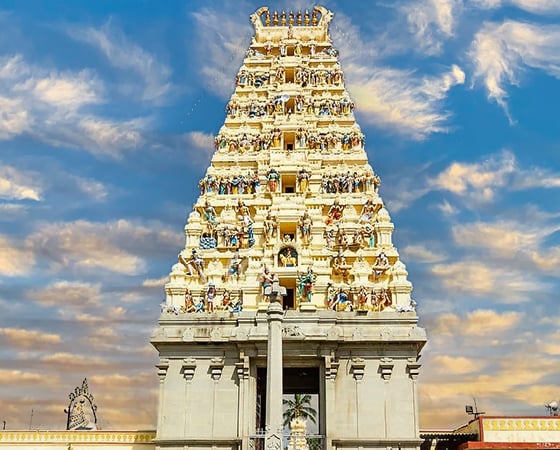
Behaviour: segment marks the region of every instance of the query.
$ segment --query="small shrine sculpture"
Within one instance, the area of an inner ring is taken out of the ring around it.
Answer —
[[[88,389],[87,379],[84,379],[81,387],[77,387],[69,395],[70,402],[68,408],[63,411],[67,414],[67,421],[66,430],[98,430],[96,411],[98,406],[93,403],[93,396]]]

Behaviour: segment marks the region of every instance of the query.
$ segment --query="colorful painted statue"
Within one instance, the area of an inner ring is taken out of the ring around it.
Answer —
[[[313,287],[316,277],[311,267],[308,267],[307,273],[303,274],[298,274],[297,280],[298,296],[302,301],[310,302],[312,297],[313,291]]]

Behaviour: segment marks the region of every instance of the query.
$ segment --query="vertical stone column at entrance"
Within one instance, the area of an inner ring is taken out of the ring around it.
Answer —
[[[282,434],[282,398],[283,382],[282,373],[283,369],[282,364],[282,327],[284,312],[280,303],[271,301],[267,311],[268,319],[267,371],[267,387],[266,416],[267,434],[272,433]]]
[[[271,286],[268,287],[265,293],[269,293],[270,304],[267,311],[268,331],[267,360],[266,415],[266,427],[265,446],[266,450],[280,450],[282,447],[282,430],[283,426],[282,415],[283,374],[282,333],[282,325],[284,317],[284,312],[279,297],[286,296],[286,288],[279,285],[278,277],[275,277]]]

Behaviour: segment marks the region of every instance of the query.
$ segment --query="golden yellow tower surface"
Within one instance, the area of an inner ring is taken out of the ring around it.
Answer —
[[[185,227],[186,243],[166,285],[166,300],[162,307],[163,314],[214,314],[266,309],[271,285],[275,279],[288,290],[283,302],[285,309],[351,311],[379,314],[390,311],[414,312],[414,305],[406,269],[392,243],[393,224],[378,191],[380,180],[368,163],[364,136],[354,117],[354,105],[346,89],[337,51],[327,31],[333,14],[319,5],[311,12],[272,12],[263,6],[251,16],[255,33],[236,79],[235,89],[226,107],[225,121],[215,138],[215,152],[205,175],[199,182],[200,195]]]

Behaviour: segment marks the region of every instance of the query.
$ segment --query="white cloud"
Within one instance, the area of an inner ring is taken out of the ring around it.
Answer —
[[[72,75],[58,74],[52,74],[48,76],[37,80],[31,79],[27,80],[24,85],[27,89],[32,85],[31,91],[39,100],[49,105],[62,108],[76,109],[84,105],[99,103],[102,101],[100,93],[101,88],[98,83],[90,72],[84,70]],[[17,90],[24,88],[23,86],[16,87]]]
[[[116,223],[100,224],[83,221],[78,221],[73,223],[51,224],[42,227],[40,231],[28,237],[28,245],[35,253],[47,257],[55,267],[61,269],[73,267],[80,269],[93,269],[98,268],[131,275],[143,272],[145,268],[144,260],[121,249],[113,243],[111,237],[114,237]]]
[[[487,91],[488,98],[494,100],[509,114],[506,100],[508,96],[506,85],[518,85],[520,81],[520,74],[526,67],[541,70],[554,77],[560,78],[560,53],[557,49],[560,45],[560,25],[538,25],[507,20],[501,24],[491,23],[486,23],[476,35],[469,53],[475,67],[475,79],[481,79]]]
[[[105,119],[88,117],[81,120],[77,125],[84,134],[84,138],[88,140],[91,148],[95,148],[97,153],[108,154],[114,156],[120,156],[123,149],[133,149],[139,147],[143,142],[143,138],[140,131],[144,121],[138,119],[125,122],[116,122]]]
[[[7,140],[22,133],[31,126],[32,120],[22,101],[18,99],[7,98],[0,95],[0,140]]]
[[[436,205],[437,209],[439,209],[443,215],[448,216],[452,216],[458,214],[459,210],[458,208],[452,205],[449,201],[445,200],[442,201],[442,202]]]
[[[430,263],[439,262],[447,259],[447,255],[443,252],[435,251],[423,245],[417,245],[409,245],[403,248],[402,248],[400,252],[404,259],[417,262],[424,263]]]
[[[93,199],[97,201],[103,201],[107,199],[108,193],[106,186],[102,183],[92,179],[88,179],[74,176],[73,178],[77,185],[78,189]]]
[[[142,101],[161,101],[168,95],[172,87],[170,82],[171,70],[168,66],[158,61],[154,55],[133,43],[118,29],[111,22],[107,22],[100,30],[90,27],[83,29],[71,29],[69,33],[74,39],[85,42],[99,49],[113,66],[126,72],[128,77],[132,72],[140,77],[143,85],[140,89]],[[134,86],[125,93],[130,96],[136,88]]]
[[[81,282],[64,281],[51,282],[47,287],[29,290],[26,295],[34,301],[45,306],[59,306],[64,309],[70,307],[80,308],[94,306],[99,304],[100,296],[100,285]]]
[[[457,20],[457,16],[462,12],[462,0],[422,0],[408,3],[402,7],[402,11],[405,15],[408,23],[409,29],[414,36],[418,49],[429,55],[441,54],[443,40],[453,37]]]
[[[151,228],[124,220],[101,223],[80,220],[74,222],[46,224],[38,227],[38,230],[26,239],[26,246],[55,270],[91,270],[102,269],[123,274],[134,275],[144,272],[146,268],[146,263],[144,257],[149,257],[160,251],[165,251],[169,248],[175,248],[180,242],[180,235],[165,228],[160,224],[156,224]]]
[[[227,99],[233,93],[235,76],[240,66],[254,30],[243,11],[251,11],[254,7],[243,8],[237,3],[234,8],[225,7],[219,10],[204,8],[191,14],[196,24],[193,37],[191,41],[200,63],[199,75],[203,78],[206,90],[213,93],[217,93],[222,99]]]
[[[11,166],[5,165],[0,165],[0,198],[8,200],[31,200],[40,201],[42,196],[42,188],[40,180],[40,176],[36,173],[21,171]]]
[[[486,222],[464,223],[453,226],[452,230],[453,236],[457,245],[468,247],[477,247],[482,248],[495,255],[510,258],[523,253],[527,254],[535,250],[539,250],[543,244],[546,237],[560,229],[560,226],[546,226],[542,223],[529,223],[499,220],[494,222]]]
[[[91,114],[88,110],[92,107],[106,101],[103,83],[89,70],[62,73],[56,70],[38,67],[27,64],[19,54],[15,56],[0,58],[0,139],[7,140],[22,134],[30,135],[53,146],[83,149],[99,155],[106,155],[117,158],[125,151],[135,149],[145,143],[141,132],[148,124],[148,119],[115,120]]]
[[[164,277],[157,279],[146,279],[142,282],[142,286],[145,287],[151,287],[149,288],[156,287],[162,287],[169,281],[169,277],[168,276],[164,276]]]
[[[48,347],[52,345],[61,343],[63,338],[58,334],[43,332],[37,330],[33,330],[17,328],[0,328],[0,337],[2,337],[10,342],[12,346],[18,349],[35,349]]]
[[[448,191],[458,196],[467,198],[476,204],[493,202],[500,190],[519,191],[537,188],[550,189],[560,187],[560,174],[554,173],[548,170],[537,167],[520,167],[516,157],[511,151],[505,150],[499,153],[489,156],[479,163],[471,163],[453,162],[435,177],[427,180],[427,185],[430,190],[441,190]],[[448,211],[450,207],[445,207],[443,211]]]
[[[345,68],[349,79],[347,83],[348,89],[357,105],[357,111],[361,120],[380,127],[386,127],[409,136],[414,139],[421,140],[426,138],[432,133],[449,131],[446,123],[451,114],[442,110],[442,105],[449,91],[453,86],[463,84],[465,80],[465,74],[458,66],[454,65],[440,75],[417,77],[413,71],[400,69],[347,65]]]
[[[7,276],[23,276],[29,274],[35,263],[35,257],[32,252],[21,248],[12,242],[5,235],[0,235],[0,275]]]
[[[461,357],[454,357],[446,355],[435,355],[432,362],[436,371],[445,374],[452,374],[454,375],[470,373],[480,371],[484,364],[484,363],[478,360]]]
[[[440,335],[489,336],[499,334],[512,329],[517,326],[524,316],[517,312],[504,312],[502,313],[491,310],[477,310],[472,312],[467,313],[462,317],[458,315],[450,313],[439,316],[431,329],[432,333]]]
[[[428,181],[428,183],[432,188],[440,190],[446,190],[458,195],[469,196],[478,201],[490,201],[494,199],[495,191],[495,187],[502,187],[506,184],[507,176],[513,174],[517,167],[515,157],[511,152],[504,151],[497,157],[490,158],[481,163],[474,163],[470,164],[454,162],[446,169],[435,178]]]
[[[471,258],[460,261],[443,263],[433,265],[431,269],[432,274],[440,280],[443,287],[449,295],[456,295],[460,294],[475,297],[489,298],[488,302],[495,303],[514,304],[533,300],[535,295],[539,295],[545,290],[550,289],[549,285],[543,282],[534,272],[530,272],[521,268],[512,259],[508,265],[503,262],[498,263],[487,258],[480,257],[484,262]]]
[[[486,9],[496,9],[505,6],[511,5],[535,14],[551,14],[560,13],[560,2],[557,0],[471,0],[473,5]]]

